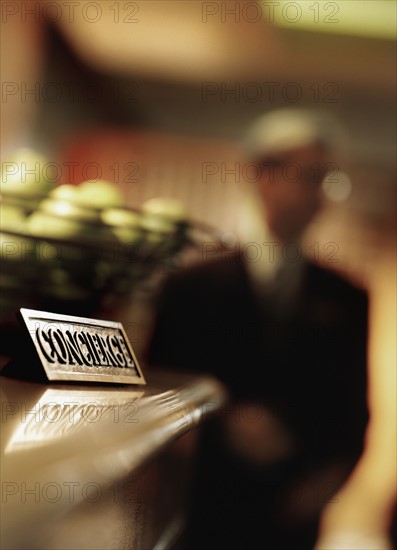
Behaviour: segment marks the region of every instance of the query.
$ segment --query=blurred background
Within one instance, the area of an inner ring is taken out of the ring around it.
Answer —
[[[35,220],[35,234],[28,219],[38,210],[48,215],[51,205],[39,203],[22,204],[8,191],[15,163],[25,163],[25,169],[34,173],[33,185],[21,194],[40,194],[41,201],[58,186],[93,180],[108,180],[120,192],[113,208],[141,211],[151,198],[176,199],[183,204],[163,201],[153,207],[161,222],[146,221],[142,234],[142,216],[137,223],[140,242],[149,235],[151,245],[132,251],[121,248],[129,266],[118,278],[111,276],[106,287],[98,283],[92,313],[108,315],[124,322],[137,355],[143,350],[153,308],[153,294],[161,274],[185,262],[206,260],[205,251],[221,251],[221,241],[228,251],[237,245],[238,213],[242,198],[251,192],[254,181],[242,154],[241,139],[249,124],[260,114],[281,107],[317,107],[333,112],[347,129],[350,143],[343,174],[324,190],[326,207],[309,229],[303,241],[306,255],[341,273],[370,291],[370,324],[369,359],[371,421],[368,433],[366,453],[336,506],[331,504],[324,521],[324,535],[345,530],[376,537],[390,529],[390,513],[396,496],[396,206],[395,167],[396,155],[396,4],[391,0],[347,0],[334,2],[200,1],[149,0],[133,2],[102,2],[2,2],[1,62],[2,72],[1,137],[3,194],[2,217],[2,262],[6,272],[2,294],[5,301],[3,324],[4,331],[14,307],[26,305],[25,296],[32,300],[31,282],[25,277],[28,264],[51,272],[53,288],[66,287],[70,265],[56,266],[51,255],[37,259],[37,252],[53,234],[53,224]],[[58,303],[87,303],[92,289],[82,273],[72,281],[77,294]],[[77,213],[80,224],[65,240],[81,244],[87,214]],[[102,301],[101,294],[117,279],[119,301]],[[152,259],[151,270],[138,270],[143,257]],[[21,253],[26,235],[34,237],[27,246],[30,256]],[[40,158],[17,152],[22,147],[36,151]],[[185,250],[189,240],[194,240],[194,255]],[[99,252],[90,250],[89,259],[97,263]],[[111,251],[115,241],[110,240],[102,249]],[[103,271],[111,260],[101,257]],[[169,237],[182,236],[169,246]],[[99,200],[96,213],[104,213]],[[186,224],[195,230],[187,235]],[[174,255],[188,252],[176,261]]]

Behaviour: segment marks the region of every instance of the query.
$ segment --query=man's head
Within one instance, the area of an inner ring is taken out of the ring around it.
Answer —
[[[338,124],[328,114],[316,111],[291,109],[274,111],[261,117],[253,126],[247,136],[246,147],[249,158],[258,165],[258,180],[259,192],[263,202],[268,226],[274,235],[284,241],[298,238],[321,207],[321,183],[328,172],[338,169],[335,159],[335,152],[342,146],[343,134]]]

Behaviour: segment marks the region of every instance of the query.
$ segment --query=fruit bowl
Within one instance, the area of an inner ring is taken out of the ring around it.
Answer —
[[[186,260],[199,257],[201,242],[221,240],[215,230],[203,224],[190,221],[184,207],[179,201],[169,198],[154,198],[143,203],[139,209],[128,208],[122,190],[114,183],[102,180],[89,180],[76,185],[65,184],[57,185],[52,162],[45,156],[30,148],[21,148],[1,163],[1,216],[0,247],[2,266],[0,273],[0,325],[2,340],[0,352],[7,355],[18,341],[16,314],[21,307],[82,316],[117,319],[121,308],[125,307],[135,288],[142,284],[153,288],[162,269],[175,269]]]
[[[153,274],[162,268],[177,268],[181,257],[189,250],[197,253],[203,240],[215,242],[219,238],[216,231],[206,225],[187,220],[180,203],[169,199],[153,199],[144,204],[141,209],[131,209],[121,205],[106,207],[91,206],[71,193],[70,186],[64,185],[49,194],[7,193],[2,196],[1,209],[1,230],[0,237],[2,264],[0,276],[1,293],[0,308],[0,323],[13,323],[15,313],[21,307],[25,307],[84,316],[91,316],[104,310],[113,309],[126,301],[138,284],[150,281]]]

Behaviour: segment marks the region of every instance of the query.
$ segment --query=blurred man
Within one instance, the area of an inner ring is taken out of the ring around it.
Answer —
[[[246,254],[227,255],[175,275],[166,282],[161,294],[148,356],[149,363],[194,372],[208,372],[219,378],[230,390],[231,402],[223,413],[205,428],[202,439],[199,468],[187,544],[187,549],[274,548],[312,548],[315,542],[321,510],[348,476],[361,453],[367,420],[366,387],[367,295],[338,276],[304,259],[300,245],[302,233],[321,207],[321,183],[333,160],[333,152],[340,138],[338,128],[329,117],[310,111],[287,110],[270,113],[259,120],[249,132],[246,142],[248,158],[258,166],[256,212],[260,206],[261,220],[255,220],[254,210],[242,219],[243,239],[261,247],[262,253],[253,260]]]

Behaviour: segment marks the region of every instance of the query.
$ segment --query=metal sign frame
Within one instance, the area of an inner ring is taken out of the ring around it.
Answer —
[[[21,308],[20,313],[21,317],[33,343],[48,380],[86,381],[95,382],[145,385],[146,381],[122,324],[118,322],[73,316]]]

